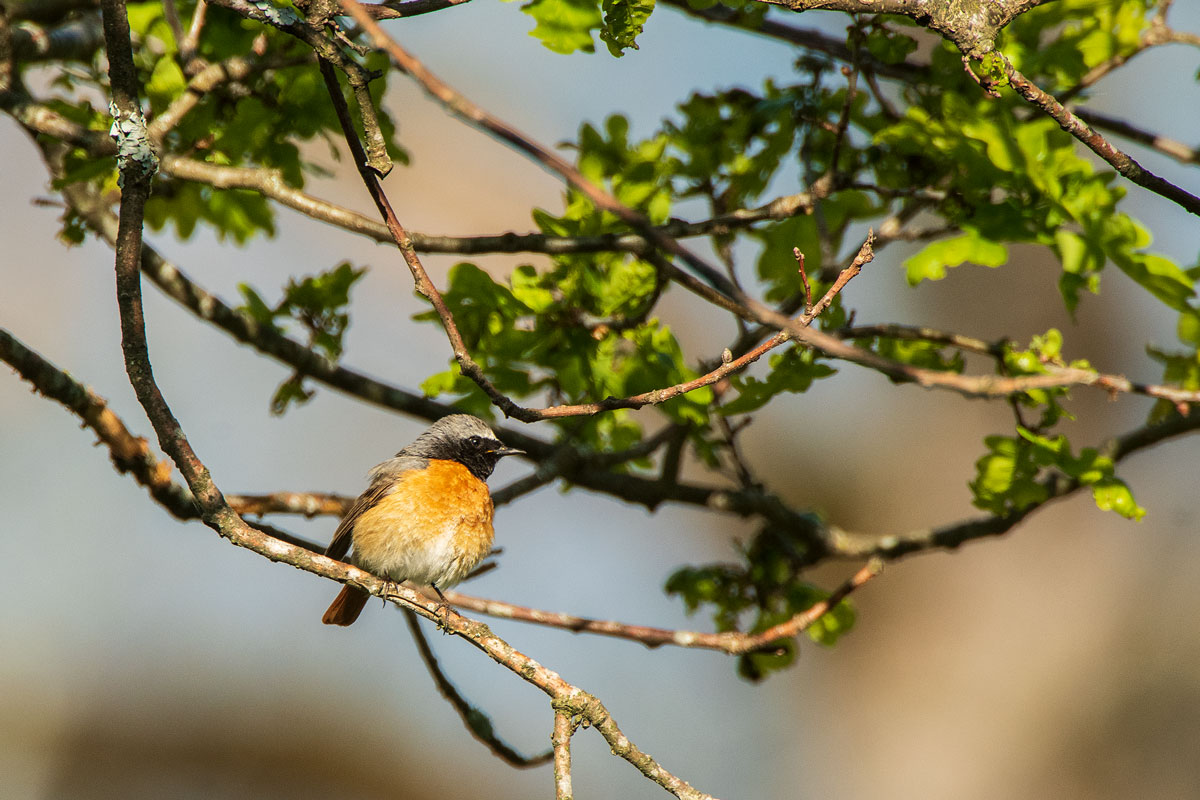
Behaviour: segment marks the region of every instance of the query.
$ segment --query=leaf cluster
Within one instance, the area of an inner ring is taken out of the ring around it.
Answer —
[[[289,326],[299,326],[307,336],[308,346],[335,363],[340,359],[343,349],[343,336],[350,323],[348,306],[350,289],[365,273],[366,269],[356,269],[348,262],[343,262],[332,269],[318,275],[289,280],[283,291],[283,297],[273,306],[269,306],[252,287],[244,283],[238,287],[245,301],[238,309],[260,324],[280,333],[286,333]],[[303,386],[303,374],[297,373],[280,385],[271,401],[271,412],[282,415],[292,403],[300,404],[311,398],[312,392]]]
[[[738,631],[760,633],[791,618],[829,597],[827,592],[800,578],[800,570],[808,564],[807,547],[794,531],[768,525],[741,550],[739,562],[683,567],[671,575],[666,584],[666,591],[681,598],[689,615],[704,607],[708,610],[718,631]],[[797,651],[794,639],[781,639],[766,648],[739,656],[737,670],[747,680],[758,681],[793,664]],[[854,626],[856,615],[850,600],[842,600],[806,630],[811,641],[830,647]]]

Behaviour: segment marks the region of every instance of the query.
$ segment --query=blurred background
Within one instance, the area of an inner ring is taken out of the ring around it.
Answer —
[[[757,686],[737,678],[730,658],[487,620],[507,641],[602,699],[631,740],[696,787],[724,798],[1067,798],[1188,797],[1200,792],[1200,501],[1196,491],[1200,437],[1141,452],[1118,470],[1150,513],[1141,524],[1100,512],[1082,495],[1042,510],[1008,536],[899,562],[856,595],[858,627],[831,650],[804,641],[797,665]],[[516,771],[486,753],[436,692],[397,610],[372,604],[352,629],[330,629],[318,621],[337,586],[230,546],[198,522],[179,524],[147,498],[63,408],[34,395],[10,370],[0,370],[0,538],[10,555],[0,596],[0,795],[11,798],[552,797],[552,768]],[[984,435],[1011,429],[1006,406],[889,384],[882,376],[843,364],[838,377],[760,412],[742,440],[749,460],[776,491],[852,530],[895,535],[972,516],[967,486]],[[389,27],[452,86],[544,142],[559,142],[617,110],[644,136],[692,90],[747,85],[790,72],[794,53],[765,39],[711,28],[664,7],[626,57],[552,55],[526,33],[533,23],[513,5],[477,2]],[[366,471],[425,427],[320,387],[314,402],[272,418],[267,401],[287,370],[236,344],[147,288],[148,331],[159,384],[224,491],[362,490]],[[670,506],[653,515],[610,498],[547,488],[497,512],[500,567],[461,590],[519,604],[658,626],[711,629],[708,618],[688,619],[660,587],[678,565],[728,559],[749,528],[737,520]],[[1172,345],[1174,323],[1113,267],[1071,321],[1055,288],[1060,268],[1038,249],[1017,249],[1003,270],[964,267],[916,292],[904,284],[902,244],[888,247],[846,291],[860,322],[918,322],[987,338],[1064,330],[1068,357],[1087,357],[1101,369],[1148,381],[1144,344]],[[7,198],[0,219],[0,321],[19,338],[107,398],[136,434],[152,434],[123,375],[109,249],[93,241],[69,250],[54,241],[59,210],[28,202],[51,194],[35,147],[6,118],[0,122],[0,172]],[[272,300],[289,276],[312,274],[347,259],[372,268],[353,294],[345,364],[408,387],[445,366],[451,352],[436,327],[411,321],[423,307],[396,252],[279,210],[279,236],[238,248],[201,232],[185,246],[163,232],[148,239],[197,281],[232,302],[242,280]],[[528,231],[530,206],[559,207],[561,184],[501,146],[456,122],[398,76],[387,100],[414,161],[385,182],[401,221],[426,233]],[[1191,143],[1200,118],[1195,49],[1155,48],[1097,86],[1089,105]],[[491,715],[499,735],[527,754],[546,749],[553,716],[545,697],[468,646],[429,630],[442,665],[462,691]],[[577,797],[664,797],[588,730],[573,740]],[[1130,185],[1126,209],[1155,231],[1154,249],[1186,265],[1196,263],[1197,222],[1176,206]],[[1072,442],[1091,445],[1143,421],[1148,401],[1077,390]],[[694,358],[718,353],[734,333],[706,324],[689,298],[672,292],[663,311]],[[317,195],[372,213],[357,176],[346,171],[310,186]],[[1197,174],[1131,144],[1131,154],[1192,192],[1200,192]],[[312,541],[328,541],[334,519],[276,521]],[[846,17],[810,12],[797,22],[842,36]],[[1171,24],[1200,32],[1200,5],[1177,2]],[[494,489],[528,472],[529,464],[506,460],[491,481]],[[832,588],[857,565],[825,566],[814,578]],[[425,262],[439,285],[455,259],[430,255]],[[532,258],[479,260],[497,271]]]

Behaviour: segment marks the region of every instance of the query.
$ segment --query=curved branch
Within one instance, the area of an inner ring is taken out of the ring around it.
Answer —
[[[577,633],[587,633],[635,641],[651,648],[667,645],[691,649],[707,649],[737,655],[773,647],[779,640],[793,638],[811,626],[854,591],[883,571],[883,559],[873,558],[825,599],[779,624],[759,633],[725,632],[715,633],[668,629],[595,619],[536,609],[465,595],[455,591],[444,592],[447,601],[456,607],[468,609],[491,616],[563,629]]]
[[[461,695],[442,670],[420,626],[415,613],[405,608],[405,619],[418,650],[440,693],[454,708],[473,737],[482,743],[497,756],[513,767],[526,768],[539,766],[552,760],[556,756],[553,750],[530,757],[522,755],[494,734],[490,718]]]

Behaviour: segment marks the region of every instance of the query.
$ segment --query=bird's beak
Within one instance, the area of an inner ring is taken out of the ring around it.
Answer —
[[[513,455],[522,455],[526,452],[517,448],[504,446],[491,450],[490,453],[498,458],[501,457]]]

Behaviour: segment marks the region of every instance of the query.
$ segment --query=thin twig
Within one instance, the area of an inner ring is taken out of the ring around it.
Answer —
[[[440,693],[454,708],[473,737],[482,743],[497,756],[513,767],[526,768],[539,766],[555,758],[555,752],[550,750],[532,757],[524,756],[494,734],[490,717],[464,698],[444,673],[421,628],[415,613],[404,608],[404,616],[422,659],[430,673]]]
[[[1181,162],[1191,164],[1200,163],[1200,151],[1182,142],[1137,127],[1124,120],[1085,108],[1075,108],[1074,113],[1082,120],[1095,128],[1104,129],[1130,140],[1145,145]]]
[[[785,333],[780,333],[739,357],[725,360],[705,375],[671,386],[624,398],[607,398],[601,401],[583,404],[554,406],[537,410],[527,409],[542,419],[593,414],[620,408],[638,409],[647,405],[658,404],[699,388],[712,385],[756,362],[761,356],[792,339]],[[863,244],[858,255],[842,273],[818,303],[808,308],[805,313],[792,322],[804,329],[828,307],[834,298],[852,278],[859,274],[863,266],[874,258],[873,244],[874,238],[872,233]]]
[[[262,516],[270,514],[280,514],[299,515],[308,518],[327,515],[334,516],[341,516],[349,510],[355,498],[350,496],[319,492],[298,492],[282,491],[269,494],[237,495],[227,495],[226,500],[243,516],[251,515]]]
[[[351,122],[348,109],[331,65],[322,58],[320,69],[347,143],[350,148],[362,179],[413,277],[417,292],[426,298],[434,308],[442,324],[461,372],[474,381],[505,414],[529,422],[541,418],[522,408],[497,389],[486,376],[482,368],[470,355],[452,314],[424,268],[409,236],[395,214],[374,170],[369,168],[366,155]]]
[[[648,647],[673,646],[689,649],[707,649],[737,655],[771,647],[780,640],[794,637],[814,624],[847,596],[883,570],[882,559],[873,559],[826,598],[783,622],[761,633],[723,632],[715,633],[661,628],[590,618],[538,609],[446,591],[446,599],[453,606],[500,618],[557,628],[577,633],[585,633],[635,641]]]
[[[811,313],[812,307],[812,299],[811,288],[805,268],[805,256],[799,247],[794,247],[793,252],[796,259],[803,286],[805,300],[804,307],[806,313]]]

